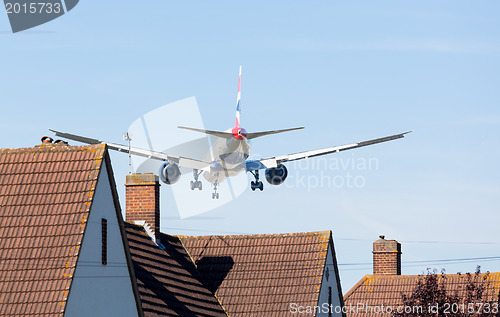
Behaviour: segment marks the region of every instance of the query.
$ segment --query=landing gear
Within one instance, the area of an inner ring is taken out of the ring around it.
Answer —
[[[260,180],[259,182],[259,170],[255,170],[250,172],[254,175],[255,179],[256,180],[251,182],[251,187],[252,191],[255,191],[255,189],[260,189],[261,192],[263,189],[263,184]]]
[[[214,189],[214,193],[212,193],[212,199],[219,199],[219,193],[217,193],[217,188],[218,184],[217,180],[214,184],[213,182]]]
[[[263,183],[260,181],[256,182],[252,181],[251,183],[251,187],[252,191],[255,191],[255,189],[260,189],[262,192],[263,188]]]
[[[198,169],[193,169],[193,175],[195,180],[190,182],[190,186],[191,190],[194,190],[196,188],[200,190],[202,190],[202,182],[198,180],[198,178],[201,173],[201,171],[196,170]]]
[[[219,193],[217,193],[217,189],[218,185],[219,185],[218,180],[219,173],[217,172],[215,175],[215,183],[214,181],[213,186],[214,192],[212,194],[212,199],[219,199]]]
[[[197,188],[197,189],[202,190],[202,182],[200,181],[192,181],[191,180],[190,185],[191,190],[193,190]]]

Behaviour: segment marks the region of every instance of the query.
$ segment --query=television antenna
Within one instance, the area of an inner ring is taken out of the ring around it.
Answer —
[[[132,171],[131,164],[131,141],[133,140],[133,136],[131,135],[127,132],[127,133],[123,135],[123,140],[124,140],[128,142],[128,146],[129,162],[129,173],[130,175]]]

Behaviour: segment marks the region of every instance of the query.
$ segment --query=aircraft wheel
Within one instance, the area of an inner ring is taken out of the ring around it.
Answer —
[[[197,187],[201,192],[202,188],[202,183],[203,182],[199,181],[198,180],[196,188]]]
[[[219,199],[219,193],[216,193],[216,199]]]
[[[256,182],[252,181],[251,182],[251,187],[252,191],[255,191],[256,187]]]
[[[192,181],[190,181],[190,186],[191,190],[194,190],[195,188],[195,183]]]
[[[263,184],[260,180],[258,183],[258,186],[257,187],[261,190],[259,191],[263,191]]]
[[[217,194],[213,193],[212,194],[212,199],[215,199],[215,195]]]

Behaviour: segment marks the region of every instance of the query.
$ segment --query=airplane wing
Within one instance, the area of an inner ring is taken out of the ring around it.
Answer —
[[[282,163],[292,161],[339,152],[352,149],[366,146],[389,141],[401,138],[403,138],[405,134],[411,133],[412,131],[375,139],[360,142],[338,146],[309,151],[307,151],[291,154],[262,159],[260,160],[253,160],[245,162],[247,171],[251,171],[275,167]]]
[[[165,153],[149,150],[138,148],[130,147],[123,145],[101,141],[99,140],[61,132],[49,129],[50,131],[54,132],[56,136],[88,144],[95,144],[106,143],[109,149],[131,154],[143,157],[150,158],[162,161],[168,161],[176,163],[181,167],[189,168],[207,171],[210,171],[210,167],[211,163],[185,157],[169,155]]]

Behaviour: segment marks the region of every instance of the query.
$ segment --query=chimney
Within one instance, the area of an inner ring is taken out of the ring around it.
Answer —
[[[159,191],[159,177],[151,173],[140,174],[140,173],[126,175],[126,221],[133,223],[140,221],[146,222],[146,230],[151,232],[156,238],[159,234],[160,222]]]
[[[373,243],[373,275],[401,275],[401,244],[395,240],[385,240],[385,236],[381,235],[378,240]]]

